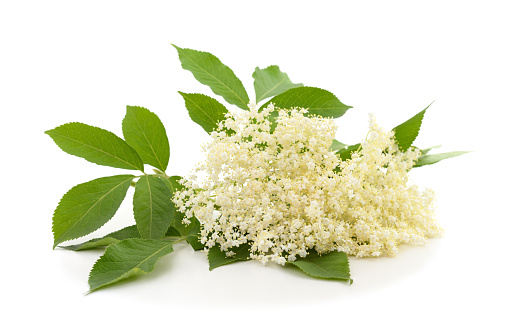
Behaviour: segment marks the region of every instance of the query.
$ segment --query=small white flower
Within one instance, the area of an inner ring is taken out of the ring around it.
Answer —
[[[400,243],[425,243],[425,238],[438,235],[443,231],[435,222],[432,205],[435,195],[430,191],[421,192],[408,181],[408,172],[420,152],[412,150],[400,152],[391,132],[385,132],[376,124],[374,115],[370,115],[370,130],[361,150],[354,152],[349,160],[343,161],[330,149],[337,127],[332,119],[311,116],[303,109],[279,110],[276,130],[271,134],[269,116],[276,108],[271,104],[259,111],[255,102],[249,102],[249,111],[233,110],[211,135],[212,141],[205,146],[206,158],[183,183],[186,189],[175,194],[173,201],[187,217],[183,222],[189,223],[189,217],[196,216],[201,223],[201,242],[208,248],[217,245],[228,255],[234,254],[231,249],[249,241],[251,245],[251,258],[264,263],[273,261],[279,264],[305,257],[310,249],[326,252],[339,250],[351,255],[364,256],[396,255]],[[228,136],[227,129],[233,130],[235,134]]]

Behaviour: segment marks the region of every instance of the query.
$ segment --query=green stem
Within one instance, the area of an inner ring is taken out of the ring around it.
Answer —
[[[164,174],[164,172],[158,169],[155,169],[154,167],[153,171],[157,174]]]
[[[140,178],[146,176],[162,177],[166,179],[170,178],[164,173],[160,174],[146,174],[146,173],[142,175],[137,175],[133,177],[136,178]]]
[[[182,236],[184,237],[164,237],[165,240],[178,239],[176,240],[175,240],[171,243],[173,244],[183,241],[185,241],[187,238],[187,236]]]

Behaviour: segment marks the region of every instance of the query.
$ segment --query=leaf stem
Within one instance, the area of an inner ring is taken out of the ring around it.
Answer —
[[[178,237],[174,236],[170,237],[164,237],[165,240],[169,240],[176,239],[178,240],[173,240],[172,243],[173,244],[183,241],[185,241],[187,238],[187,236]]]
[[[144,173],[143,175],[137,175],[133,177],[136,178],[140,178],[146,176],[161,177],[165,177],[167,180],[168,176],[164,173],[160,174],[148,174]]]
[[[167,175],[164,173],[166,172],[160,171],[162,170],[156,169],[154,167],[153,171],[157,174]]]

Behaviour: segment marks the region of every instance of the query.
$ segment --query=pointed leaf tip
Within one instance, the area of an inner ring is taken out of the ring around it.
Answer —
[[[96,127],[77,122],[71,122],[57,127],[46,132],[63,151],[69,154],[83,158],[88,161],[96,164],[118,168],[144,171],[143,162],[137,152],[121,138],[109,131]]]
[[[332,93],[326,90],[314,87],[301,86],[299,87],[292,88],[274,97],[270,100],[277,108],[284,109],[290,109],[296,107],[308,109],[308,115],[318,115],[326,117],[338,118],[345,114],[346,111],[352,107],[344,104]],[[265,103],[260,109],[267,107]]]
[[[419,133],[425,113],[426,111],[433,102],[424,109],[409,119],[397,126],[393,128],[394,133],[394,137],[399,147],[402,151],[406,151],[410,148],[417,137]]]
[[[53,249],[60,243],[87,235],[101,227],[113,217],[121,204],[127,192],[134,175],[119,175],[108,177],[100,178],[84,183],[78,185],[69,190],[61,199],[53,215],[53,224],[52,228],[54,236],[54,245]]]
[[[157,177],[147,175],[140,178],[137,182],[133,199],[133,204],[134,216],[141,238],[146,239],[162,239],[173,221],[174,205],[171,199],[171,192],[163,180]]]
[[[347,281],[352,283],[352,280],[350,276],[349,260],[347,254],[343,252],[331,252],[321,255],[312,250],[305,258],[300,258],[293,262],[288,262],[288,263],[296,266],[309,275],[314,277],[328,279],[338,279]]]
[[[425,154],[421,155],[415,163],[413,167],[420,167],[422,166],[434,164],[445,159],[453,158],[468,153],[472,152],[470,151],[454,151],[452,152],[441,153],[435,154]]]
[[[111,233],[110,233],[103,237],[99,238],[95,238],[83,243],[79,244],[72,245],[66,246],[57,246],[60,248],[68,250],[79,251],[93,249],[110,245],[111,244],[119,242],[119,241],[131,238],[140,238],[140,235],[137,229],[137,225],[132,225]]]
[[[237,106],[248,111],[248,106],[249,98],[245,89],[242,83],[230,68],[222,63],[217,57],[207,52],[198,51],[186,48],[181,48],[173,45],[177,49],[182,68],[190,71],[199,82],[210,87],[214,93],[221,96],[229,103]]]
[[[156,114],[143,107],[135,106],[127,106],[127,111],[122,123],[123,134],[126,142],[139,154],[144,163],[148,164],[157,168],[164,172],[167,168],[170,156],[170,148],[168,139],[164,125]]]
[[[277,65],[272,65],[262,69],[256,67],[253,75],[256,100],[257,103],[267,98],[278,95],[292,88],[304,86],[300,83],[292,83],[287,74],[281,71]]]
[[[158,260],[168,254],[173,252],[172,242],[160,240],[140,239],[127,239],[120,242],[109,245],[104,253],[94,265],[89,276],[89,293],[102,287],[104,287],[130,277],[148,273],[153,271]]]
[[[190,118],[196,123],[200,125],[208,134],[217,129],[218,123],[225,120],[225,115],[228,111],[225,106],[213,98],[202,94],[192,93],[184,93],[179,91],[185,102],[185,106],[189,113]]]

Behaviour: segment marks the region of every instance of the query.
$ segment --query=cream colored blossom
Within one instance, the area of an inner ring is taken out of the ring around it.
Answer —
[[[399,244],[408,243],[424,244],[427,237],[439,235],[442,231],[436,223],[432,206],[434,197],[430,190],[422,192],[408,181],[408,173],[419,154],[417,150],[399,151],[392,133],[382,130],[371,115],[369,133],[360,150],[352,154],[351,159],[343,161],[333,152],[329,150],[337,129],[333,120],[314,116],[306,116],[307,111],[303,109],[279,110],[276,129],[271,134],[269,116],[275,110],[273,104],[258,111],[256,104],[250,103],[250,110],[227,114],[217,131],[211,133],[212,141],[204,147],[206,158],[194,171],[198,178],[193,177],[183,183],[187,189],[176,194],[173,200],[186,215],[186,221],[194,215],[201,221],[201,242],[208,248],[217,245],[230,256],[234,254],[229,249],[247,242],[251,243],[251,257],[262,262],[272,261],[282,264],[306,256],[309,249],[324,253],[337,250],[361,257],[367,256],[396,255]],[[235,134],[227,136],[227,130],[232,130]]]

